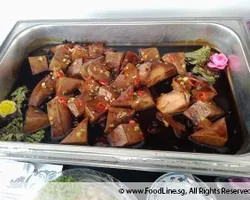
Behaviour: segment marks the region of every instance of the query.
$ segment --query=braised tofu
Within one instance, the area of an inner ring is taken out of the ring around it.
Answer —
[[[106,127],[104,131],[106,133],[108,133],[114,129],[119,125],[123,123],[127,123],[133,116],[135,113],[135,111],[130,109],[120,108],[110,107],[108,113],[107,121],[106,123]]]
[[[68,94],[72,92],[80,86],[82,81],[78,79],[70,78],[66,77],[62,77],[58,79],[56,83],[56,95],[59,95],[57,96]]]
[[[146,62],[144,63],[139,65],[138,67],[138,71],[140,83],[142,85],[147,85],[148,81],[149,74],[151,73],[152,62]]]
[[[130,123],[128,124],[122,124],[120,125],[111,132],[108,136],[108,141],[110,142],[111,146],[120,147],[127,146],[131,145],[136,144],[143,141],[144,139],[144,137],[143,132],[142,132],[138,123],[130,124]]]
[[[91,78],[87,79],[89,80],[83,81],[82,80],[81,86],[80,84],[79,90],[81,93],[85,95],[86,94],[90,95],[88,96],[93,96],[97,95],[97,94],[99,90],[100,86],[96,81]]]
[[[51,61],[49,66],[50,70],[56,69],[60,69],[65,70],[67,67],[71,62],[71,54],[68,47],[65,45],[61,45],[61,46],[57,48],[55,53]]]
[[[133,102],[133,96],[134,90],[132,86],[128,87],[124,92],[122,92],[120,96],[111,103],[112,106],[117,107],[131,107]]]
[[[193,97],[195,101],[200,100],[206,102],[213,100],[213,99],[217,94],[216,90],[212,86],[207,83],[204,84],[200,86],[196,87],[196,89],[193,89],[192,92],[192,97]]]
[[[71,113],[67,106],[67,100],[66,98],[62,96],[63,97],[56,97],[49,102],[47,104],[47,109],[50,123],[51,127],[52,138],[59,138],[63,137],[68,134],[68,133],[72,126],[72,120]]]
[[[159,111],[164,114],[172,114],[176,113],[181,112],[187,109],[189,105],[190,101],[190,95],[187,93],[174,90],[173,91],[162,95],[159,97],[158,97],[157,101],[156,106]]]
[[[199,122],[195,128],[195,130],[200,130],[211,126],[212,124],[212,122],[206,118],[204,119],[203,119]]]
[[[105,63],[108,68],[108,69],[113,70],[119,70],[122,63],[124,57],[124,53],[122,52],[115,52],[109,51],[111,52],[107,52],[106,55],[105,59]]]
[[[220,108],[213,102],[207,102],[197,101],[185,111],[184,110],[184,115],[192,121],[194,125],[198,125],[201,121],[207,118],[212,119],[212,118],[222,116],[224,113],[224,111]]]
[[[133,97],[132,109],[136,110],[137,111],[141,111],[147,109],[148,109],[155,106],[155,104],[150,92],[147,88],[144,88],[144,89],[136,91],[133,96],[134,98]]]
[[[101,66],[103,67],[104,65],[104,56],[99,57],[94,59],[91,59],[88,61],[84,63],[83,64],[81,68],[80,74],[83,79],[86,80],[90,78],[90,77],[93,78],[95,77],[92,77],[93,73],[95,73],[97,70],[95,72],[94,67],[95,66]],[[88,70],[89,66],[92,66],[90,70]],[[102,68],[100,69],[98,70],[102,70]],[[99,71],[98,73],[100,73]]]
[[[140,60],[139,56],[134,52],[130,51],[127,51],[125,55],[124,59],[122,63],[121,68],[122,69],[129,63],[131,63],[136,66],[139,62]]]
[[[97,97],[91,100],[86,102],[85,109],[85,116],[89,118],[89,122],[93,124],[95,122],[104,114],[105,114],[109,107],[109,105],[108,101],[106,101],[104,96],[97,96]]]
[[[114,81],[112,85],[112,87],[118,91],[119,92],[125,91],[129,86],[138,86],[139,82],[139,78],[138,73],[136,68],[132,63],[131,65],[130,63],[125,66],[123,70]]]
[[[84,114],[85,106],[86,102],[92,99],[91,97],[85,94],[85,95],[82,94],[73,98],[70,98],[67,103],[67,105],[71,112],[75,117],[79,117]]]
[[[185,133],[186,128],[185,125],[184,125],[180,123],[175,120],[174,120],[173,116],[172,116],[168,114],[163,114],[158,112],[157,114],[157,118],[161,120],[159,121],[162,121],[165,127],[169,127],[169,124],[173,129],[174,131],[176,136],[178,137],[182,137]]]
[[[177,71],[179,74],[183,74],[186,73],[186,68],[185,57],[185,53],[183,52],[180,52],[176,53],[166,53],[162,58],[162,59],[165,63],[169,63],[174,65],[176,67]]]
[[[24,127],[24,132],[27,133],[32,133],[44,128],[48,127],[50,125],[48,115],[42,111],[38,109],[31,106],[29,106],[28,110],[27,110]]]
[[[112,79],[111,80],[111,75],[109,71],[105,68],[103,64],[99,62],[95,62],[91,64],[90,64],[87,69],[88,75],[98,82],[102,85],[108,86],[110,83]]]
[[[69,49],[74,47],[75,43],[64,43],[66,44],[62,44],[54,46],[51,47],[50,50],[53,54],[55,54],[57,49],[64,45],[65,46],[69,48]]]
[[[76,144],[81,145],[88,144],[88,118],[85,118],[82,122],[78,124],[76,128],[65,137],[60,143],[61,144]]]
[[[142,49],[140,51],[141,58],[142,57],[145,62],[160,61],[161,57],[160,59],[160,55],[158,49],[154,47],[150,48]]]
[[[49,97],[55,90],[56,83],[55,80],[53,80],[51,75],[48,75],[42,79],[36,86],[33,90],[29,99],[29,105],[36,106],[34,107],[40,106],[43,101]]]
[[[71,57],[73,62],[78,59],[84,59],[88,57],[89,56],[88,51],[87,49],[79,45],[75,45],[72,50],[72,54]]]
[[[191,91],[192,88],[192,84],[190,84],[190,77],[186,75],[180,75],[178,76],[177,76],[173,78],[171,86],[172,86],[174,90],[185,91]]]
[[[157,63],[153,63],[151,69],[151,70],[147,78],[147,87],[150,87],[162,81],[171,77],[177,73],[176,69],[173,64]]]
[[[33,57],[30,57],[28,58],[31,70],[33,75],[38,74],[40,73],[48,70],[48,62],[46,56],[37,56]]]
[[[79,58],[75,60],[69,67],[67,71],[67,75],[72,78],[81,78],[81,71],[83,63],[83,59]]]
[[[106,101],[111,102],[115,101],[115,100],[119,95],[118,93],[114,91],[115,90],[110,87],[106,86],[101,86],[98,91],[97,94],[97,96],[104,96]]]
[[[96,44],[92,44],[88,46],[89,56],[89,57],[94,58],[96,58],[104,54],[104,51],[105,49],[102,43],[94,43]]]
[[[225,118],[222,118],[218,120],[210,126],[196,132],[191,135],[190,138],[195,141],[199,143],[217,147],[224,147],[226,142],[228,141],[227,127],[226,124]]]

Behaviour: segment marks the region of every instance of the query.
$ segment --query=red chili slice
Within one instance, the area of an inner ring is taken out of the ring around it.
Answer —
[[[98,104],[97,102],[96,109],[98,112],[102,112],[102,111],[106,110],[106,108],[107,104],[102,102],[99,102]]]
[[[109,84],[107,80],[99,80],[99,82],[101,85],[108,86]]]
[[[134,120],[130,120],[129,123],[130,125],[134,126],[135,125],[135,121]]]
[[[59,103],[60,103],[66,106],[67,105],[67,101],[66,97],[58,97],[58,99]]]
[[[56,74],[56,78],[58,78],[63,77],[63,73],[59,71],[57,71]]]
[[[137,91],[137,95],[140,96],[142,96],[146,93],[144,91],[140,90],[141,91]]]

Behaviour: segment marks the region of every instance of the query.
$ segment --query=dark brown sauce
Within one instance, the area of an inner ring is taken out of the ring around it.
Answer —
[[[191,122],[183,115],[177,115],[173,118],[186,125],[187,129],[186,135],[182,138],[176,137],[172,128],[165,128],[156,118],[156,108],[152,108],[138,113],[136,115],[142,130],[145,135],[145,141],[141,144],[131,147],[136,148],[155,150],[177,151],[182,152],[192,152],[215,153],[220,153],[233,154],[237,153],[242,146],[243,142],[243,131],[240,126],[240,122],[232,93],[226,73],[223,72],[214,87],[218,93],[214,100],[225,112],[226,121],[228,130],[228,142],[224,148],[218,148],[194,143],[187,138],[192,133]],[[26,85],[31,92],[35,86],[47,72],[37,75],[32,76],[28,61],[26,58],[22,66],[14,88],[13,90],[19,86]],[[158,46],[161,55],[168,52],[190,52],[198,49],[202,46],[180,46],[177,45],[173,46]],[[155,99],[162,93],[166,93],[172,90],[171,84],[172,80],[168,79],[150,88],[151,93]],[[96,125],[89,125],[89,144],[93,145],[98,137],[102,135],[104,128],[98,124]],[[136,46],[116,46],[113,48],[119,51],[127,51],[129,50],[137,52],[140,47]],[[40,49],[31,53],[30,55],[46,55],[50,58],[54,55]],[[50,130],[49,127],[46,131],[46,135],[44,143],[57,143],[60,141],[52,141],[50,135]],[[157,127],[155,133],[152,133],[151,128],[155,128],[155,124]],[[46,112],[46,106],[42,106],[41,109]]]

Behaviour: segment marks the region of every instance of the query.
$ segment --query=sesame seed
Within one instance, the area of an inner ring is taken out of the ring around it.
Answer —
[[[183,80],[185,83],[188,79],[188,77],[184,77]]]
[[[49,118],[50,122],[51,121],[54,119],[51,115]]]
[[[82,134],[81,132],[77,132],[76,135],[79,139],[80,138]]]
[[[149,56],[146,55],[143,57],[147,58]]]
[[[44,90],[46,87],[46,83],[44,81],[41,85]]]
[[[44,59],[44,58],[40,56],[38,59],[41,63]]]
[[[65,54],[64,56],[65,58],[69,58],[69,55]]]
[[[153,59],[150,59],[150,61],[153,61]]]
[[[159,55],[155,55],[155,58],[159,58]]]
[[[63,58],[63,62],[66,62],[68,60],[65,58]]]
[[[54,124],[53,121],[50,121],[50,125],[53,125]]]

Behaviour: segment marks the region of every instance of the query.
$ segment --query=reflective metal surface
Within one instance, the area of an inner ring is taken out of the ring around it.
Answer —
[[[198,19],[195,21],[174,19],[176,20],[162,20],[152,21],[148,20],[136,21],[50,21],[25,21],[17,23],[3,44],[0,54],[0,100],[6,96],[15,80],[22,62],[29,52],[47,44],[58,43],[65,39],[69,40],[80,41],[86,40],[91,41],[105,41],[112,45],[151,45],[155,43],[162,45],[172,43],[179,41],[191,41],[199,39],[205,40],[214,45],[229,56],[230,62],[230,67],[228,71],[231,86],[239,112],[241,121],[234,123],[241,123],[246,130],[245,141],[245,146],[250,144],[249,133],[250,135],[250,105],[247,103],[250,98],[250,76],[249,72],[250,54],[250,46],[249,37],[245,23],[241,20],[223,19]],[[228,155],[174,152],[127,149],[118,149],[98,147],[68,146],[48,144],[35,144],[4,142],[0,142],[0,158],[11,158],[9,159],[43,162],[111,167],[155,171],[166,171],[170,170],[179,171],[187,171],[191,173],[202,174],[231,175],[239,175],[250,176],[250,154],[240,150],[239,155]]]

